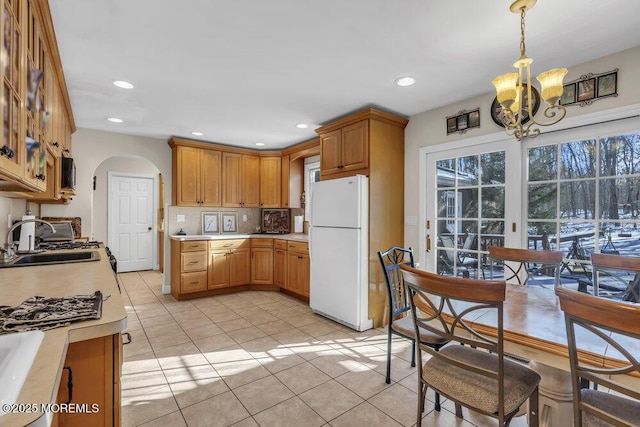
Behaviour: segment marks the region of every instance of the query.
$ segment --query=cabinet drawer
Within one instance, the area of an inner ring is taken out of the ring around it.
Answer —
[[[245,248],[249,249],[251,243],[249,239],[231,239],[229,240],[214,240],[209,242],[209,250],[235,249]]]
[[[285,240],[279,239],[275,239],[274,243],[274,247],[275,249],[279,249],[286,250],[287,248],[287,241]]]
[[[207,289],[207,271],[203,271],[201,272],[185,273],[181,274],[181,293],[195,292],[199,291],[203,291]]]
[[[207,251],[202,251],[200,252],[189,252],[181,254],[181,272],[189,272],[207,270]]]
[[[257,247],[272,248],[273,246],[273,240],[275,239],[269,238],[253,238],[249,241],[251,241],[251,247],[253,248]]]
[[[204,251],[208,250],[207,249],[207,241],[185,241],[181,242],[181,252]]]
[[[308,243],[306,242],[300,242],[288,241],[287,243],[287,247],[288,251],[290,251],[306,253],[308,252]]]

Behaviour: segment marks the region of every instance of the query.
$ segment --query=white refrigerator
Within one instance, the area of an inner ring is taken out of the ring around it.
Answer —
[[[356,176],[316,182],[312,184],[311,199],[311,222],[309,239],[311,263],[310,292],[310,306],[314,312],[336,321],[358,331],[372,329],[373,323],[368,317],[368,190],[368,177],[361,175]]]

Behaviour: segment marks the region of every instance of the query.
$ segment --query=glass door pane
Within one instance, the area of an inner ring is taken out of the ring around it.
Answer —
[[[507,190],[507,150],[504,143],[485,144],[485,145],[427,155],[427,224],[436,226],[431,230],[427,229],[426,233],[430,242],[431,249],[426,255],[427,270],[446,275],[483,278],[487,264],[488,247],[493,246],[503,246],[505,242],[505,217],[507,210],[519,209],[520,202],[510,206],[506,204],[508,191],[514,192],[511,197],[519,197],[518,181],[511,190]]]

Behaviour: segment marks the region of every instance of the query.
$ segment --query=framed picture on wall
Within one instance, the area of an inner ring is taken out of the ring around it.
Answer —
[[[202,234],[220,234],[219,221],[219,212],[201,212],[202,222]]]
[[[238,216],[237,212],[222,212],[222,233],[233,233],[237,232],[237,220]]]
[[[595,98],[596,90],[596,79],[594,78],[593,78],[577,82],[578,90],[577,97],[577,101],[583,101]]]
[[[563,105],[571,104],[576,102],[576,85],[577,84],[574,83],[563,86],[563,92],[562,96],[560,100],[560,104]]]

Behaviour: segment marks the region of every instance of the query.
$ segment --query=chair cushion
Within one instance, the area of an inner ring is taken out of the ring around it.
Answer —
[[[392,322],[391,326],[392,330],[400,335],[413,339],[415,335],[413,316],[409,315]],[[420,341],[425,344],[442,345],[446,344],[448,340],[436,334],[430,332],[420,327]]]
[[[636,425],[640,420],[640,402],[629,399],[608,393],[584,388],[581,392],[581,398],[583,402],[602,410],[607,413],[626,421],[631,425]],[[612,425],[588,413],[582,412],[583,426],[587,427],[594,426],[601,427]]]
[[[464,406],[482,411],[488,414],[498,414],[498,384],[497,379],[493,379],[450,364],[437,357],[432,357],[424,364],[422,378],[429,386],[459,402]],[[539,383],[541,378],[539,374],[525,366],[504,358],[504,407],[505,415],[513,412],[525,402]],[[439,353],[463,362],[497,372],[498,366],[498,359],[497,355],[463,345],[450,345],[441,349]]]

